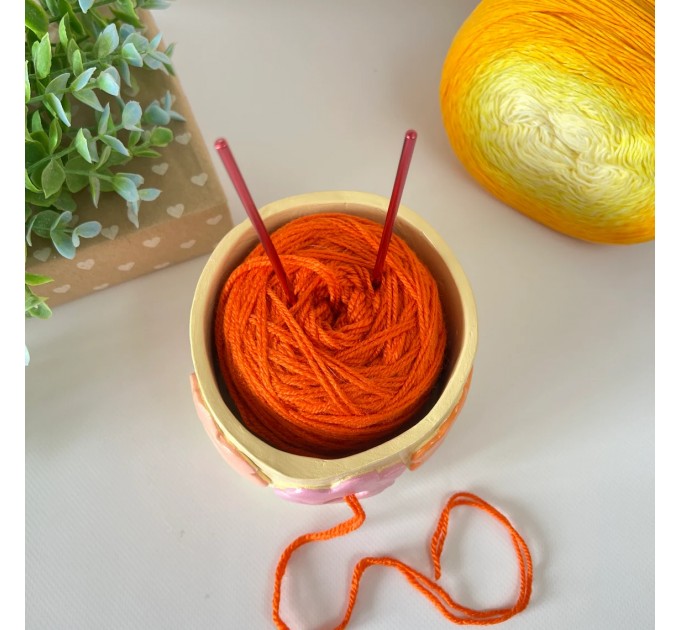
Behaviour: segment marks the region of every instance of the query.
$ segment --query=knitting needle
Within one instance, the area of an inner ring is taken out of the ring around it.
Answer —
[[[416,130],[408,130],[405,135],[404,141],[396,175],[392,193],[389,204],[378,252],[372,275],[372,283],[375,290],[380,286],[383,270],[388,248],[390,242],[394,224],[401,199],[417,136]]]
[[[224,138],[218,138],[214,145],[227,171],[245,209],[247,214],[257,233],[259,239],[274,268],[275,272],[285,291],[289,307],[296,303],[296,299],[292,287],[262,219],[260,216],[227,142]]]

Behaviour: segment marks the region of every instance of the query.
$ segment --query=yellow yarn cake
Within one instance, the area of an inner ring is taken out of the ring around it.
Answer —
[[[444,64],[440,92],[444,124],[455,153],[468,171],[484,187],[507,205],[562,233],[588,241],[624,244],[643,242],[654,239],[655,197],[654,168],[654,1],[644,0],[482,0],[456,34]]]

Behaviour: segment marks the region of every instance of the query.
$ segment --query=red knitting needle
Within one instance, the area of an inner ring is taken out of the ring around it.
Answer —
[[[218,138],[214,145],[227,171],[263,247],[273,266],[277,276],[285,291],[289,307],[296,303],[296,299],[292,287],[265,226],[260,216],[227,142],[224,138]]]
[[[385,261],[389,244],[392,236],[393,228],[404,187],[415,144],[417,138],[417,134],[415,130],[408,130],[405,135],[402,151],[389,204],[377,257],[372,276],[372,285],[377,289],[380,285]]]

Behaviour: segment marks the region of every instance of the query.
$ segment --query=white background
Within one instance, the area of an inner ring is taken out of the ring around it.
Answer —
[[[304,548],[293,559],[284,585],[282,615],[292,628],[330,628],[343,616],[351,567],[364,555],[392,555],[429,574],[428,543],[441,507],[453,491],[474,491],[506,513],[528,543],[534,557],[534,594],[527,610],[503,625],[509,629],[645,629],[654,627],[654,243],[623,247],[588,244],[553,232],[496,201],[466,174],[451,151],[440,118],[438,90],[441,66],[453,36],[476,1],[383,1],[181,0],[155,16],[167,42],[176,42],[175,66],[209,147],[217,136],[227,136],[258,206],[289,195],[320,190],[360,190],[389,196],[405,130],[412,127],[420,133],[402,202],[428,220],[452,248],[468,275],[478,304],[479,344],[469,399],[440,450],[417,472],[406,472],[390,489],[364,502],[367,524],[347,538]],[[192,370],[187,323],[194,288],[206,256],[56,308],[51,321],[27,321],[25,337],[33,358],[25,373],[25,626],[37,629],[270,628],[272,576],[280,552],[299,534],[335,524],[350,514],[345,505],[309,507],[289,503],[237,476],[218,456],[194,414],[188,379]],[[442,585],[461,603],[482,608],[509,605],[515,598],[517,577],[512,550],[504,530],[477,513],[465,509],[455,512],[444,553]],[[447,628],[451,625],[397,573],[375,567],[365,577],[350,628]],[[246,216],[211,147],[236,223]]]

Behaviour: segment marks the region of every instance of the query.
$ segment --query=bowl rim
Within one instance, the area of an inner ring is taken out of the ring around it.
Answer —
[[[247,219],[232,228],[217,244],[205,265],[196,284],[190,312],[190,336],[191,354],[197,382],[205,405],[219,429],[236,449],[278,488],[294,487],[317,488],[329,487],[350,477],[385,468],[403,460],[403,452],[412,453],[431,439],[461,398],[471,370],[477,347],[477,318],[475,300],[468,280],[459,262],[441,236],[419,215],[404,205],[400,205],[396,220],[420,232],[440,257],[453,277],[463,313],[460,351],[440,396],[426,415],[413,426],[397,436],[365,451],[335,459],[302,456],[281,451],[263,441],[245,428],[223,400],[212,363],[211,346],[205,339],[205,318],[213,314],[216,297],[210,290],[216,274],[222,275],[229,252],[246,238],[256,238],[251,223]],[[302,209],[296,216],[310,214],[303,209],[313,206],[316,212],[351,212],[352,207],[361,206],[370,211],[378,210],[386,213],[389,200],[381,195],[356,191],[324,191],[291,196],[271,202],[260,209],[260,215],[265,223],[281,214],[289,214],[296,209]]]

